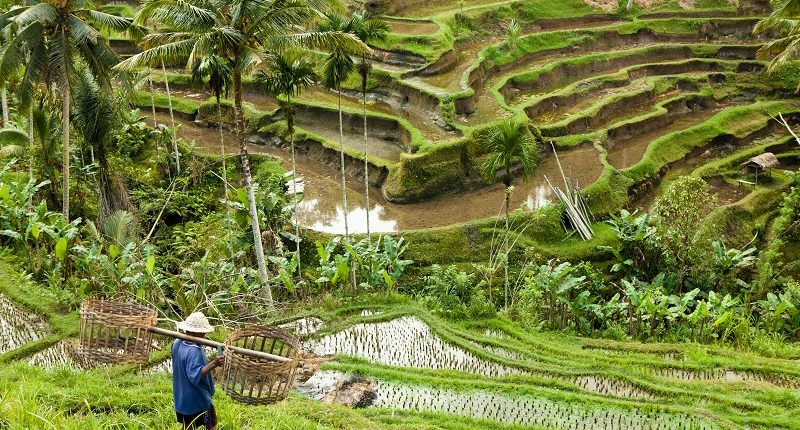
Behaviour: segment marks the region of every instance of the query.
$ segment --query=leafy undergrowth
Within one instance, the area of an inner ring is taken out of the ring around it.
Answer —
[[[501,316],[458,322],[437,317],[413,300],[403,296],[381,294],[352,297],[348,307],[338,298],[306,305],[268,322],[279,323],[293,319],[289,315],[318,315],[326,324],[305,346],[312,348],[328,336],[363,326],[367,333],[385,329],[375,343],[356,348],[355,356],[340,355],[324,369],[360,374],[399,394],[398,399],[418,401],[416,397],[497,400],[507,408],[521,404],[531,409],[518,409],[520,415],[537,416],[538,412],[572,414],[568,421],[547,428],[580,428],[582,420],[609,417],[622,422],[650,417],[667,423],[675,421],[688,428],[800,428],[794,417],[800,412],[800,370],[796,366],[797,348],[780,342],[755,346],[769,348],[769,357],[754,351],[732,349],[726,346],[677,343],[644,344],[636,342],[587,339],[556,332],[538,332]],[[29,366],[18,353],[2,357],[12,361],[0,370],[0,427],[12,429],[45,428],[175,428],[169,374],[138,374],[138,366],[117,366],[86,371],[66,368],[50,370]],[[273,406],[253,407],[236,403],[219,390],[215,398],[223,429],[437,429],[524,428],[471,418],[488,416],[471,409],[468,403],[454,407],[461,418],[443,413],[437,403],[386,407],[353,410],[312,401],[296,395]],[[24,307],[49,314],[49,322],[62,336],[74,337],[65,327],[77,323],[77,313],[54,307],[46,289],[20,278],[18,265],[6,258],[0,261],[0,290]],[[438,350],[443,358],[410,367],[392,362],[386,348],[398,349],[397,335],[420,343],[399,353],[427,354]],[[447,362],[446,357],[468,357],[470,363],[486,365],[468,368]],[[508,373],[492,376],[480,373],[486,367],[510,369]],[[408,333],[415,326],[423,331]]]

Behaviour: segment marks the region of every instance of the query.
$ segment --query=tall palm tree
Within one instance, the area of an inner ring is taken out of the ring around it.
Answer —
[[[364,149],[364,175],[365,197],[366,226],[368,243],[371,243],[371,236],[369,215],[370,207],[369,188],[370,190],[369,177],[369,163],[367,103],[367,88],[369,76],[372,66],[368,52],[364,51],[361,56],[358,66],[358,71],[361,78],[361,82],[363,117]],[[386,40],[390,29],[389,23],[382,19],[373,16],[366,11],[362,13],[355,14],[351,20],[350,31],[360,40],[365,44]]]
[[[343,49],[346,45],[357,49],[361,45],[352,37],[336,32],[309,32],[301,29],[320,15],[320,10],[329,10],[338,6],[333,0],[148,0],[142,7],[134,22],[142,25],[153,19],[169,30],[148,35],[143,39],[144,51],[122,62],[117,68],[128,69],[143,65],[157,64],[163,60],[172,63],[186,61],[188,68],[205,55],[213,53],[226,59],[230,65],[234,102],[235,128],[240,150],[241,165],[245,186],[259,276],[264,287],[265,299],[271,303],[272,296],[263,248],[257,208],[245,138],[245,122],[242,104],[242,76],[266,60],[266,52],[274,52],[295,46],[306,46],[312,48],[332,48]]]
[[[527,128],[526,124],[520,123],[513,120],[506,120],[488,129],[480,138],[480,146],[483,153],[488,154],[482,166],[483,173],[488,181],[493,182],[497,179],[498,174],[502,174],[502,181],[505,187],[504,194],[505,230],[504,246],[507,259],[509,251],[510,219],[509,214],[510,198],[513,190],[512,185],[513,180],[512,169],[515,165],[519,165],[523,177],[528,177],[534,170],[536,163],[537,146],[535,140]],[[505,268],[505,298],[507,306],[509,293],[508,266],[506,261]]]
[[[345,240],[349,240],[348,211],[346,189],[346,179],[344,153],[343,120],[341,98],[341,86],[355,70],[356,66],[347,49],[332,49],[324,62],[324,68],[322,82],[328,89],[337,91],[338,103],[340,158],[341,182],[344,222]],[[345,33],[352,33],[352,22],[337,14],[328,14],[323,22],[319,26],[320,31],[329,31]]]
[[[272,56],[269,71],[260,71],[257,80],[261,84],[269,91],[286,97],[284,108],[287,124],[287,129],[290,140],[292,171],[294,176],[292,192],[295,206],[294,217],[296,249],[298,268],[298,274],[302,275],[300,252],[300,238],[299,223],[297,217],[297,206],[298,202],[297,189],[297,179],[296,156],[294,136],[294,110],[291,97],[298,96],[304,90],[314,85],[317,79],[313,63],[308,59],[303,51],[295,50],[289,50],[277,55]]]
[[[759,34],[770,32],[777,32],[780,37],[765,44],[758,52],[758,59],[767,59],[773,57],[768,69],[769,74],[774,72],[778,66],[790,61],[800,59],[800,0],[784,0],[776,5],[770,16],[760,21],[754,29],[754,33]]]
[[[229,62],[224,58],[212,53],[203,57],[192,69],[192,81],[194,85],[202,86],[205,78],[207,78],[207,82],[215,97],[218,118],[217,118],[220,140],[220,150],[222,166],[222,174],[224,194],[226,201],[228,197],[227,163],[224,142],[224,130],[222,122],[221,101],[222,96],[227,97],[231,86],[231,71]],[[228,230],[231,225],[230,208],[226,203],[226,212],[225,225]],[[228,247],[232,259],[234,253],[232,243],[228,240]]]
[[[34,85],[38,82],[43,82],[57,90],[61,97],[62,105],[62,208],[65,218],[69,219],[70,151],[69,130],[71,91],[70,84],[74,77],[76,64],[81,63],[87,64],[91,72],[103,85],[110,85],[110,69],[119,61],[102,35],[100,30],[123,31],[130,29],[131,20],[92,9],[87,0],[35,0],[24,6],[13,8],[0,16],[0,31],[12,25],[15,29],[0,53],[0,82],[4,82],[24,64],[25,73],[17,91],[23,112],[32,103]]]
[[[113,131],[119,124],[119,119],[116,101],[110,91],[104,91],[97,83],[89,70],[84,67],[79,70],[75,86],[74,111],[76,128],[82,136],[85,143],[91,145],[95,160],[98,166],[98,173],[97,177],[99,216],[102,225],[113,214],[119,211],[132,212],[133,208],[123,181],[111,171],[108,158],[108,146],[113,135]]]

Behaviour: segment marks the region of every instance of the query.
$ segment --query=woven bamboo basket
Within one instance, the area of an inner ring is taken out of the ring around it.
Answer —
[[[300,360],[301,347],[298,337],[278,328],[266,326],[251,326],[235,330],[225,342],[225,363],[223,369],[222,386],[225,392],[235,400],[252,405],[261,405],[273,403],[284,399],[293,385]],[[281,362],[245,355],[234,350],[231,346],[253,350],[289,358],[289,361]]]
[[[157,315],[155,310],[141,305],[123,302],[100,300],[88,300],[83,302],[80,311],[81,318],[80,337],[80,342],[77,353],[85,362],[111,364],[141,364],[147,362],[152,345],[152,335],[147,328],[156,325]]]

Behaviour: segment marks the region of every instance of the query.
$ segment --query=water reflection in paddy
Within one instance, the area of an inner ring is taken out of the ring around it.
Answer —
[[[370,191],[370,208],[368,213],[372,232],[394,232],[451,225],[496,216],[501,213],[504,195],[501,183],[471,191],[461,192],[441,197],[434,200],[411,204],[393,204],[384,200],[379,190],[373,187]],[[299,206],[298,219],[301,225],[319,231],[331,233],[342,233],[344,229],[344,213],[341,196],[341,183],[338,171],[322,164],[304,157],[298,157],[297,172],[305,181],[305,195]],[[511,201],[512,208],[535,209],[553,200],[553,196],[544,179],[545,175],[557,186],[562,186],[560,174],[554,157],[550,154],[540,164],[533,175],[527,180],[517,179]],[[602,169],[597,152],[593,147],[584,147],[560,152],[559,157],[566,174],[576,180],[581,187],[588,186],[600,176]],[[362,181],[348,178],[348,218],[350,233],[365,233],[367,214],[365,207],[364,186]],[[178,135],[188,141],[193,141],[201,152],[219,154],[219,134],[214,130],[196,127],[191,121],[176,119],[180,127]],[[271,155],[282,159],[285,168],[290,170],[289,149],[280,149],[261,145],[248,145],[250,153]],[[225,132],[226,153],[231,154],[239,153],[233,134]],[[158,114],[159,121],[169,125],[169,116]]]

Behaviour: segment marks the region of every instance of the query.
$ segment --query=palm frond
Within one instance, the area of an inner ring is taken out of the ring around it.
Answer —
[[[181,0],[155,0],[145,2],[133,22],[136,25],[146,26],[151,19],[166,25],[171,28],[181,31],[190,31],[211,28],[216,22],[216,14],[214,10],[198,6],[189,1]]]
[[[24,131],[19,129],[11,128],[7,128],[3,129],[0,129],[0,145],[24,145],[28,144],[29,140],[28,134]]]
[[[132,19],[122,17],[92,9],[85,9],[74,12],[76,15],[81,17],[92,23],[94,27],[104,30],[122,32],[127,31],[132,24]]]
[[[14,22],[21,27],[23,27],[35,22],[38,22],[44,24],[54,23],[58,18],[58,10],[52,5],[46,2],[42,2],[32,6],[28,7],[13,19]]]
[[[194,40],[190,39],[184,39],[152,47],[117,64],[114,68],[118,70],[130,71],[142,66],[148,66],[152,67],[160,65],[162,60],[171,63],[186,61],[192,53],[194,46]]]

